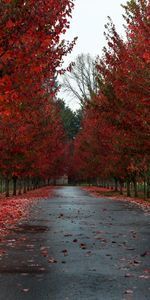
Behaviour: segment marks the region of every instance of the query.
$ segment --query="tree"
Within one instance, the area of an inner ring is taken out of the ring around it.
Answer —
[[[128,195],[130,194],[129,185],[130,181],[134,182],[135,192],[137,196],[137,189],[136,182],[147,177],[147,196],[150,197],[149,155],[150,151],[150,142],[149,138],[150,134],[149,83],[150,46],[149,41],[150,30],[149,15],[150,5],[149,1],[138,0],[136,1],[128,1],[125,7],[125,19],[127,23],[126,30],[126,41],[123,41],[117,32],[114,25],[111,20],[106,26],[107,31],[106,36],[108,45],[104,49],[102,58],[97,61],[98,84],[99,85],[97,94],[93,96],[86,106],[84,117],[83,128],[78,138],[75,153],[75,167],[77,164],[83,166],[81,174],[86,170],[85,175],[88,169],[88,173],[93,170],[100,170],[97,166],[101,166],[101,176],[110,178],[111,177],[117,178],[121,185],[126,180],[128,187]],[[108,156],[105,156],[104,148],[100,145],[109,145],[107,150]],[[95,160],[99,146],[99,153],[96,167]],[[82,154],[83,148],[86,153]],[[101,128],[97,131],[98,126]],[[95,134],[97,138],[94,139]]]
[[[0,167],[1,173],[6,179],[8,185],[10,178],[27,178],[32,177],[37,178],[49,176],[46,163],[50,165],[55,164],[55,159],[64,154],[59,149],[64,147],[61,137],[63,136],[61,125],[57,118],[59,119],[53,98],[56,93],[57,88],[55,84],[55,79],[57,75],[61,70],[62,57],[68,53],[72,49],[74,42],[67,44],[59,38],[66,30],[69,26],[68,17],[70,17],[73,6],[73,1],[69,0],[55,1],[48,1],[44,2],[32,0],[26,1],[0,1],[0,23],[1,27],[0,40],[0,144],[1,155],[0,160]],[[43,149],[44,145],[49,148],[56,148],[49,161],[47,155],[47,150]],[[59,127],[57,135],[55,133],[54,124]],[[59,145],[58,136],[61,140]],[[42,157],[43,163],[41,162]]]
[[[97,75],[97,71],[95,65],[95,60],[89,55],[91,54],[82,54],[78,56],[77,57],[75,62],[72,66],[71,71],[67,73],[64,75],[63,88],[65,92],[74,97],[78,99],[82,106],[83,104],[88,101],[97,93],[98,89],[97,81],[96,79]]]
[[[63,122],[64,127],[66,135],[70,141],[71,140],[74,139],[78,132],[79,132],[80,128],[81,121],[82,115],[82,110],[79,110],[74,112],[67,106],[63,100],[59,99],[57,100],[57,104],[59,108],[61,118]]]

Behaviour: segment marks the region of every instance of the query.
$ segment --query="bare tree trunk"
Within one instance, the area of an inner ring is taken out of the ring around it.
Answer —
[[[15,175],[13,178],[13,195],[16,196],[17,192],[17,177]]]
[[[109,190],[109,182],[107,182],[107,187]]]
[[[148,163],[147,179],[147,198],[150,198],[150,160]]]
[[[118,181],[115,177],[115,192],[119,191],[118,190]]]
[[[144,177],[144,198],[146,198],[146,179]]]
[[[26,183],[26,178],[24,178],[23,181],[23,193],[26,193],[27,192]]]
[[[131,181],[127,180],[127,197],[131,197],[131,191],[130,186],[130,182]]]
[[[21,195],[22,193],[22,181],[20,177],[19,182],[19,187],[18,194]]]
[[[137,197],[138,197],[138,195],[137,182],[135,178],[133,182],[134,186],[134,196]]]
[[[120,195],[123,195],[123,183],[124,182],[120,181]]]
[[[7,178],[5,178],[5,196],[8,197],[9,197],[10,193],[9,195],[9,179]]]

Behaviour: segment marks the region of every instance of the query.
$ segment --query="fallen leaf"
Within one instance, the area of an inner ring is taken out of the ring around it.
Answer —
[[[25,288],[21,290],[24,292],[29,292],[29,288]]]
[[[84,250],[87,249],[86,244],[82,243],[80,244],[80,248]]]
[[[148,252],[146,251],[139,256],[144,257],[149,254],[148,253]]]
[[[73,235],[71,234],[67,233],[69,234],[64,234],[64,237],[69,237]]]
[[[150,269],[144,269],[144,273],[148,274],[149,272],[150,274]]]
[[[61,218],[65,215],[62,213],[61,212],[59,216],[57,217],[60,218]]]
[[[131,273],[126,273],[125,276],[127,278],[129,278],[133,276],[134,275],[129,274]]]
[[[148,279],[150,278],[150,276],[148,275],[140,275],[139,278]]]
[[[58,261],[53,258],[49,258],[48,261],[50,263],[58,263],[56,262]]]
[[[132,294],[133,292],[133,290],[129,289],[125,291],[125,294]]]
[[[67,249],[63,249],[65,250],[62,250],[62,254],[63,252],[65,257],[66,255],[67,257],[68,253]]]

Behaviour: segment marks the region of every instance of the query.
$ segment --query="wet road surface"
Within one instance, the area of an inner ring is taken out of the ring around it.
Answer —
[[[132,204],[100,198],[95,198],[78,187],[63,187],[55,189],[55,195],[50,199],[41,199],[32,209],[29,219],[18,224],[1,244],[1,248],[7,251],[0,261],[0,300],[75,300],[150,300],[150,215],[136,206]]]

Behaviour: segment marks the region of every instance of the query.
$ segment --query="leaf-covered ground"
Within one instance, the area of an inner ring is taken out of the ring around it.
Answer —
[[[149,200],[145,200],[141,198],[128,197],[124,195],[119,195],[119,194],[114,192],[107,188],[104,188],[92,186],[90,187],[83,187],[83,190],[85,190],[89,192],[97,197],[101,197],[102,196],[113,199],[114,200],[118,200],[130,202],[135,204],[141,207],[142,209],[150,211],[150,202]]]
[[[19,220],[24,218],[27,217],[27,216],[32,205],[34,205],[35,201],[36,201],[42,198],[47,198],[51,196],[52,196],[53,191],[53,187],[46,187],[31,191],[25,194],[14,197],[4,198],[3,194],[0,197],[0,239],[6,235],[9,231],[10,228],[16,224]]]

